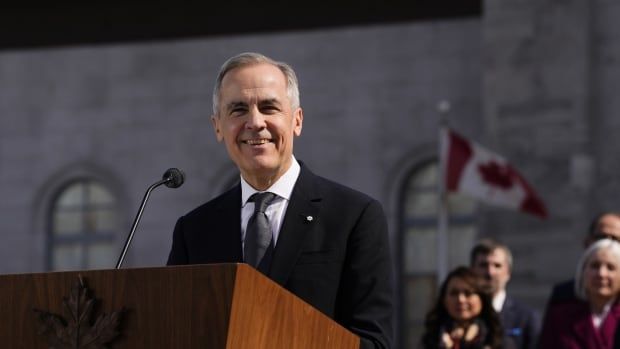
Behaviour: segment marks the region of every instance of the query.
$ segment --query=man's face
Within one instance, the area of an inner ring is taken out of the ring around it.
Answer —
[[[594,236],[591,236],[588,242],[590,244],[602,238],[607,238],[615,240],[620,241],[620,217],[613,214],[606,214],[601,216],[598,222],[597,230]]]
[[[491,294],[495,294],[506,288],[506,285],[510,279],[510,268],[508,264],[506,253],[503,249],[498,248],[487,254],[480,254],[476,255],[472,268],[477,275],[483,279],[486,288]]]
[[[290,100],[287,94],[287,84],[284,74],[275,66],[268,64],[256,64],[231,70],[224,77],[220,90],[218,114],[212,117],[212,121],[218,141],[225,143],[229,155],[238,167],[246,180],[251,184],[255,184],[254,178],[276,180],[289,168],[292,160],[293,138],[301,134],[303,116],[301,108],[292,109]]]

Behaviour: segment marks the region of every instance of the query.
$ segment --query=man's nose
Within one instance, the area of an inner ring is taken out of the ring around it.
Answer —
[[[265,127],[266,126],[265,121],[265,117],[256,107],[252,108],[248,111],[248,118],[246,123],[246,127],[252,129],[261,129]]]

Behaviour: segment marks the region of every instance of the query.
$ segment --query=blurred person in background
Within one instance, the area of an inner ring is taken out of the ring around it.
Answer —
[[[618,295],[620,291],[620,243],[610,239],[601,239],[589,246],[582,256],[577,266],[575,277],[575,299],[555,303],[550,305],[545,316],[539,344],[539,348],[568,349],[588,348],[593,349],[609,349],[618,347],[620,343],[615,339],[617,326],[620,321],[620,306],[618,302]]]
[[[584,237],[583,242],[584,249],[588,248],[593,243],[601,239],[610,239],[620,241],[620,213],[612,212],[607,211],[597,215],[593,219],[590,224],[587,235]],[[575,280],[571,279],[554,285],[546,307],[547,309],[550,305],[561,302],[570,301],[575,300]]]
[[[499,317],[492,307],[490,296],[485,292],[481,281],[472,270],[466,267],[458,267],[450,272],[441,286],[439,295],[435,305],[426,316],[425,325],[425,331],[422,338],[422,348],[427,349],[443,348],[466,349],[494,349],[505,348],[502,343],[502,330]]]
[[[507,294],[506,287],[510,279],[513,266],[512,254],[507,246],[491,239],[485,239],[478,242],[471,251],[470,260],[472,270],[480,277],[487,292],[491,295],[493,308],[499,313],[502,326],[504,330],[504,343],[511,343],[511,346],[520,349],[532,349],[536,347],[541,323],[539,314],[527,306]]]

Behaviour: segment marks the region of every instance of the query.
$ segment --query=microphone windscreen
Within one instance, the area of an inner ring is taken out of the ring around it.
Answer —
[[[170,168],[165,172],[163,176],[163,180],[166,180],[165,184],[167,187],[174,188],[178,188],[184,183],[185,177],[184,173],[180,170],[176,168]]]

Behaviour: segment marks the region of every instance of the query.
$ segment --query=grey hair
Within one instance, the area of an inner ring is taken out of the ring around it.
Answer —
[[[583,279],[585,269],[591,257],[600,250],[608,250],[612,254],[616,262],[620,267],[620,243],[610,239],[601,239],[589,246],[582,255],[577,266],[575,277],[575,293],[577,297],[583,300],[587,300],[587,296],[585,287],[585,283]]]
[[[276,61],[262,54],[253,52],[244,52],[228,59],[221,67],[217,77],[213,91],[213,111],[214,115],[218,115],[219,109],[219,101],[221,85],[224,78],[227,73],[234,69],[242,67],[260,64],[269,64],[279,68],[286,77],[287,85],[287,94],[291,103],[291,108],[295,109],[300,106],[300,102],[298,82],[296,75],[292,67],[287,63]]]

